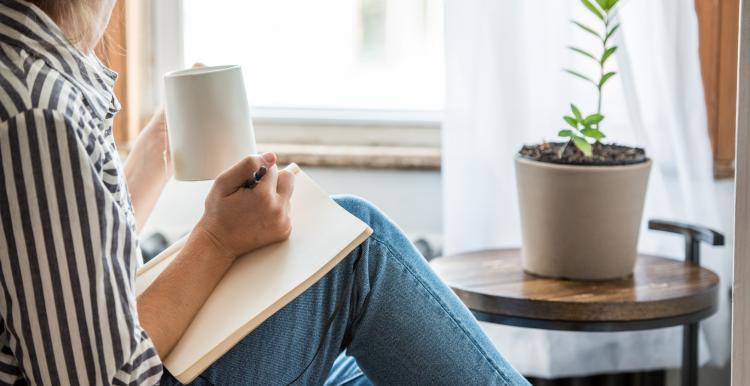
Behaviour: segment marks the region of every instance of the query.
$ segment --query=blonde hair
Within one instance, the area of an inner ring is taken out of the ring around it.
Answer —
[[[93,5],[98,0],[26,0],[30,3],[35,5],[48,15],[66,34],[66,36],[73,44],[77,44],[85,40],[89,37],[93,30],[95,22],[95,13]]]

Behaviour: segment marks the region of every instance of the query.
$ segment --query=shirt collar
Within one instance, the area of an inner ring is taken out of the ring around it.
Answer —
[[[60,73],[79,88],[93,111],[101,119],[111,118],[120,108],[119,103],[114,95],[113,89],[117,74],[99,61],[95,54],[85,55],[68,40],[58,26],[44,12],[34,5],[22,0],[0,0],[0,42],[16,47],[24,51],[34,59],[43,59],[46,64]]]

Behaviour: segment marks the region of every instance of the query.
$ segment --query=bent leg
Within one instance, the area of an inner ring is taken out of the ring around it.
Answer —
[[[338,203],[374,228],[374,233],[358,251],[361,261],[356,277],[359,294],[354,305],[354,319],[346,340],[347,353],[355,358],[365,374],[376,384],[441,384],[528,385],[527,381],[502,358],[469,311],[451,290],[439,279],[406,236],[382,213],[364,200],[348,196],[336,198]]]
[[[324,384],[339,353],[346,349],[366,375],[376,384],[435,384],[527,385],[527,381],[503,359],[480,328],[472,315],[448,287],[442,283],[412,244],[388,218],[366,201],[350,196],[341,196],[334,198],[340,205],[372,227],[375,232],[321,280],[266,321],[203,373],[195,384],[265,384],[274,385],[303,384]],[[175,382],[167,373],[165,383]]]

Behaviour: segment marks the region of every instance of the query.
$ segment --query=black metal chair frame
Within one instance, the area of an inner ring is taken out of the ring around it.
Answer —
[[[701,266],[700,257],[700,244],[703,242],[713,246],[723,246],[725,243],[724,235],[706,227],[699,226],[677,222],[660,220],[649,220],[649,229],[680,234],[684,236],[685,246],[685,263]],[[699,326],[700,320],[695,320],[683,325],[683,342],[682,365],[682,373],[681,382],[683,386],[696,386],[698,383],[698,360]]]

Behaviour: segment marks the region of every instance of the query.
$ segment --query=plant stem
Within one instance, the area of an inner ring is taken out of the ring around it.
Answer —
[[[562,158],[562,157],[564,153],[567,148],[567,147],[572,141],[572,139],[569,139],[563,146],[559,152],[558,157],[558,158]]]
[[[601,81],[604,76],[604,63],[600,60],[600,72],[599,83],[597,86],[598,97],[597,100],[597,114],[601,114],[602,96],[602,88]],[[607,51],[606,36],[608,31],[609,19],[608,11],[607,13],[605,10],[604,15],[605,18],[604,23],[604,33],[603,35],[605,38],[602,39],[603,49],[603,53]],[[596,125],[597,131],[599,128],[599,122]]]

